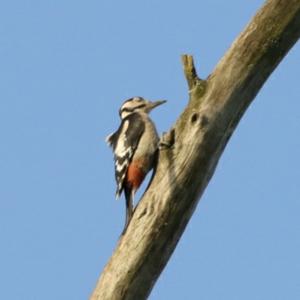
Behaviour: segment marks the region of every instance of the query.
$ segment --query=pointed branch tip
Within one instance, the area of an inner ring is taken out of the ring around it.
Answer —
[[[197,74],[194,63],[193,57],[194,56],[185,54],[183,55],[182,56],[182,62],[185,76],[190,90],[194,88],[197,83],[197,82],[199,79],[197,75]]]
[[[206,85],[206,81],[201,79],[198,77],[194,63],[193,57],[194,56],[185,54],[183,55],[182,56],[182,62],[185,76],[188,84],[189,90],[189,95],[194,94],[200,92],[202,95]]]

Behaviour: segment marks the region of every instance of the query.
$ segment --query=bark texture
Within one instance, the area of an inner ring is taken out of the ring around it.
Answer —
[[[233,131],[249,105],[274,69],[298,39],[300,34],[300,0],[268,0],[235,41],[209,77],[205,80],[201,80],[197,76],[192,57],[187,55],[182,57],[185,73],[189,88],[189,103],[170,131],[163,136],[157,168],[150,185],[136,209],[126,233],[119,241],[114,253],[105,268],[90,299],[97,300],[146,299],[175,248],[197,204],[215,169],[218,161]]]

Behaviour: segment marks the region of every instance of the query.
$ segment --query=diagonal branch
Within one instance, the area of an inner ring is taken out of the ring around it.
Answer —
[[[190,102],[172,128],[172,145],[161,147],[157,169],[150,186],[137,207],[126,233],[120,240],[110,260],[106,266],[91,297],[91,300],[134,299],[145,299],[149,295],[154,284],[168,261],[213,173],[220,157],[233,131],[247,108],[269,76],[300,36],[300,0],[269,0],[258,12],[218,64],[212,74],[204,81],[198,78],[191,56],[183,56],[184,69],[189,88]]]

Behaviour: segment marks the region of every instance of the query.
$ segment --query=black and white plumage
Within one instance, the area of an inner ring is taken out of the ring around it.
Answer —
[[[141,117],[138,113],[132,113],[123,119],[119,128],[116,132],[109,136],[107,140],[109,144],[113,149],[114,153],[115,167],[115,175],[117,184],[116,197],[120,197],[124,187],[123,183],[125,178],[127,169],[130,162],[137,147],[142,134],[144,133],[145,125]]]
[[[119,110],[119,114],[121,118],[121,122],[120,126],[116,132],[108,136],[106,140],[108,144],[112,147],[114,153],[115,167],[115,176],[117,184],[116,197],[118,198],[124,190],[126,201],[126,218],[125,231],[133,213],[133,198],[136,191],[142,182],[147,173],[153,168],[157,154],[159,138],[154,125],[148,114],[155,107],[166,101],[158,101],[152,102],[140,97],[135,97],[125,101]]]

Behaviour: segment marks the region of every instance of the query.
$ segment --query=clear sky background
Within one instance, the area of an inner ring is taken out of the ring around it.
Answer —
[[[114,248],[124,223],[124,201],[115,201],[115,184],[111,151],[104,142],[105,136],[117,128],[119,123],[118,108],[125,99],[137,95],[152,99],[167,99],[168,103],[151,113],[160,132],[168,130],[174,122],[187,102],[187,88],[180,61],[180,55],[184,53],[194,54],[200,77],[207,77],[233,41],[264,1],[257,0],[245,1],[232,0],[138,1],[93,0],[87,1],[66,0],[62,1],[12,0],[0,2],[0,287],[0,299],[13,300],[45,300],[88,299],[98,277]],[[271,76],[243,118],[228,145],[214,175],[169,263],[159,279],[150,297],[151,300],[202,299],[206,300],[263,299],[300,299],[300,100],[300,48],[298,43]]]

